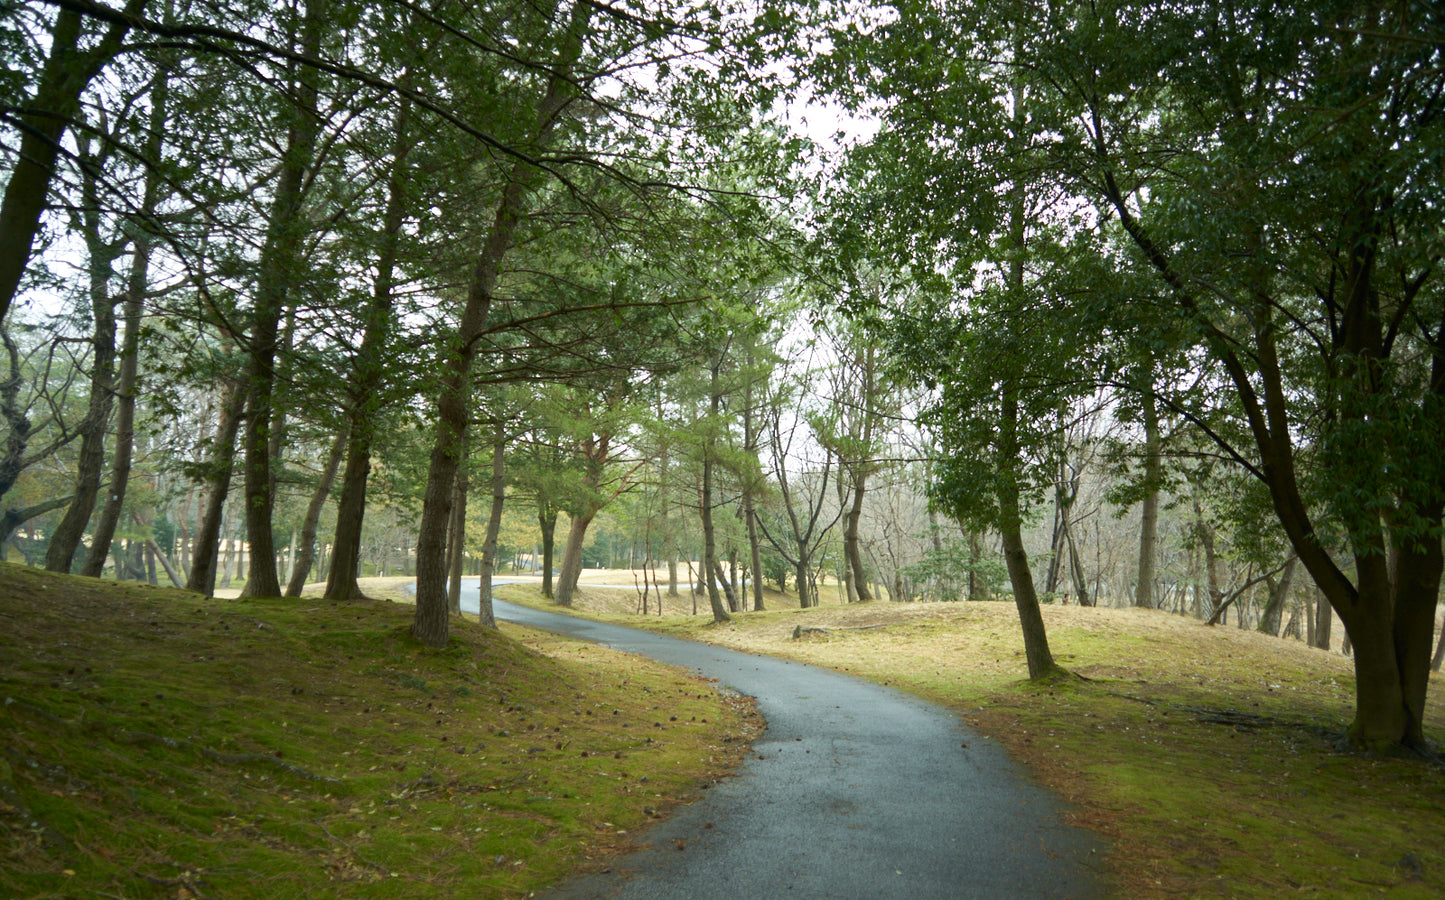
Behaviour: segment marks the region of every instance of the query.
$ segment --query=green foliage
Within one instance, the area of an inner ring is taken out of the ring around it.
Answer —
[[[927,549],[920,560],[901,569],[904,576],[922,585],[927,599],[947,602],[966,600],[967,585],[971,577],[982,583],[987,593],[1005,595],[1008,590],[1008,573],[1002,558],[992,553],[975,556],[965,541],[947,541],[940,547]]]

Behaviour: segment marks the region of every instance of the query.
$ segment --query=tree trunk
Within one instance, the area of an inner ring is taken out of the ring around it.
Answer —
[[[968,541],[969,559],[967,594],[968,599],[975,602],[987,600],[989,595],[988,585],[979,577],[978,572],[982,562],[982,537],[977,531],[970,531],[967,536]]]
[[[94,175],[95,163],[88,150],[89,141],[87,136],[80,141],[82,161],[90,163],[82,166],[82,186],[87,208],[78,213],[88,253],[89,299],[94,321],[87,415],[80,428],[81,438],[72,503],[52,533],[46,557],[46,569],[52,572],[70,573],[77,550],[93,514],[100,489],[105,459],[105,443],[114,397],[116,338],[115,301],[111,294],[112,264],[119,254],[119,247],[110,245],[101,234],[100,203]]]
[[[1030,679],[1035,680],[1052,676],[1060,670],[1050,651],[1039,602],[1021,533],[1023,518],[1018,490],[1012,479],[1020,464],[1016,436],[1019,414],[1016,397],[1011,386],[1005,386],[1002,397],[1002,412],[999,433],[1000,472],[998,477],[999,527],[1008,572],[1016,606],[1020,618]]]
[[[82,50],[85,16],[71,8],[59,9],[48,41],[49,51],[34,96],[22,105],[20,142],[0,209],[0,322],[6,317],[31,255],[67,125],[78,120],[81,95],[98,72],[116,53],[129,26],[120,23],[110,26],[103,37],[89,49]],[[144,7],[144,0],[130,0],[125,7],[125,17],[136,17]]]
[[[238,541],[230,537],[221,537],[224,544],[224,552],[220,555],[219,572],[219,587],[228,588],[232,580],[233,563],[235,562],[235,556],[239,554]],[[225,524],[223,520],[220,533],[225,536]]]
[[[724,610],[730,613],[741,612],[736,591],[721,563],[715,560],[714,573],[716,577],[716,583],[720,585]]]
[[[8,429],[3,453],[0,457],[0,497],[4,497],[14,485],[25,465],[25,455],[33,425],[19,401],[20,391],[25,382],[18,349],[8,332],[0,326],[0,341],[4,345],[8,361],[8,375],[0,387],[0,414]],[[68,496],[56,509],[71,502]]]
[[[723,575],[716,555],[715,536],[712,509],[712,492],[713,464],[711,450],[711,438],[704,450],[701,502],[701,516],[703,535],[703,555],[702,566],[710,608],[715,623],[732,621],[720,595],[717,581]],[[714,415],[717,407],[717,396],[714,392],[713,399]],[[714,381],[716,377],[716,368],[713,369]]]
[[[538,519],[541,536],[543,583],[543,596],[548,599],[554,599],[553,575],[555,540],[555,527],[559,511],[547,500],[538,500]]]
[[[761,611],[765,610],[764,591],[764,584],[760,545],[756,518],[757,514],[753,506],[750,494],[745,494],[743,499],[745,520],[748,534],[750,554],[750,580],[754,598],[754,611]]]
[[[845,533],[844,544],[838,574],[842,598],[845,603],[854,603],[859,601],[858,585],[855,583],[852,565],[848,553],[847,537]],[[849,508],[846,483],[843,477],[838,477],[835,487],[837,494],[839,509],[844,511],[846,533],[846,521]],[[866,582],[863,587],[866,592]]]
[[[1278,638],[1283,616],[1283,611],[1291,588],[1299,557],[1292,555],[1286,562],[1277,582],[1272,579],[1267,579],[1268,595],[1266,606],[1261,615],[1257,630]]]
[[[186,588],[207,596],[213,595],[216,581],[216,568],[223,509],[230,486],[236,448],[236,440],[241,424],[245,392],[240,382],[227,382],[222,393],[220,417],[207,464],[209,486],[202,515],[193,543],[194,548],[191,568]]]
[[[1431,662],[1431,670],[1437,672],[1441,671],[1442,662],[1445,662],[1445,627],[1442,627],[1434,655]]]
[[[348,444],[324,598],[342,601],[366,599],[358,584],[361,543],[376,421],[382,405],[381,390],[386,378],[385,359],[386,347],[392,329],[397,258],[405,219],[407,158],[413,145],[409,131],[409,103],[401,100],[393,124],[394,140],[376,265],[377,271],[364,317],[363,332],[351,370],[351,400]]]
[[[495,628],[496,624],[493,612],[491,579],[496,565],[497,548],[506,495],[505,462],[506,437],[503,425],[499,421],[494,437],[490,483],[491,489],[491,503],[483,549],[481,564],[479,592],[479,620],[482,625]]]
[[[1195,494],[1193,498],[1193,509],[1195,514],[1197,537],[1202,551],[1206,583],[1206,592],[1208,603],[1207,609],[1203,611],[1202,618],[1211,619],[1219,608],[1223,598],[1223,591],[1219,574],[1219,561],[1216,554],[1213,525],[1205,520],[1196,485]]]
[[[443,374],[439,400],[436,438],[431,455],[417,546],[417,586],[416,615],[411,634],[431,647],[443,647],[449,638],[445,583],[445,533],[450,511],[449,500],[460,448],[464,444],[471,368],[490,308],[500,263],[510,248],[532,190],[540,183],[542,173],[527,163],[518,160],[502,193],[488,236],[476,260],[455,343],[449,347],[439,366]],[[546,146],[574,90],[569,74],[580,54],[592,9],[588,3],[575,2],[564,45],[537,112],[535,146]]]
[[[754,611],[761,611],[765,609],[761,554],[754,495],[756,487],[751,476],[745,483],[741,499],[749,543],[751,580],[754,598]],[[744,427],[744,450],[756,458],[758,437],[754,425],[753,392],[753,368],[754,362],[751,343],[747,357],[748,377],[744,385],[743,421]],[[672,567],[674,578],[672,593],[675,597],[675,561]]]
[[[166,574],[174,586],[178,588],[184,588],[184,584],[180,579],[170,561],[155,542],[152,540],[147,542],[148,551],[157,559],[159,560]]]
[[[1153,608],[1155,604],[1154,585],[1157,578],[1156,567],[1158,538],[1159,486],[1161,463],[1160,428],[1157,408],[1151,385],[1143,394],[1145,437],[1145,469],[1146,493],[1141,504],[1141,521],[1137,587],[1135,597],[1135,606],[1143,608]]]
[[[149,283],[148,275],[151,252],[151,236],[140,231],[134,238],[134,249],[123,312],[124,323],[119,374],[116,386],[116,434],[107,499],[93,531],[91,547],[81,573],[95,578],[100,576],[118,524],[127,489],[132,464],[134,441],[134,418],[138,379],[139,338],[145,293]],[[151,95],[160,108],[159,117],[152,115],[152,128],[157,127],[157,118],[164,122],[164,94],[159,86]],[[155,204],[151,202],[152,178],[147,178],[148,209],[153,209]],[[149,158],[158,159],[158,152]]]
[[[456,472],[449,527],[448,552],[448,586],[447,599],[449,612],[453,616],[461,616],[460,598],[466,546],[466,509],[469,486],[467,463],[470,448],[463,444],[462,457]]]
[[[1071,527],[1067,536],[1067,545],[1070,561],[1070,567],[1076,600],[1079,605],[1087,607],[1095,606],[1096,602],[1090,593],[1086,574],[1083,567],[1083,555],[1078,550],[1077,542]]]
[[[285,146],[261,252],[252,312],[247,375],[247,415],[244,444],[244,512],[251,560],[241,597],[274,597],[282,594],[277,573],[273,526],[275,475],[273,469],[273,430],[279,427],[283,411],[276,403],[276,367],[281,324],[301,263],[301,243],[312,225],[302,216],[306,177],[314,162],[318,130],[318,73],[311,66],[300,66],[292,86],[296,100],[290,115]],[[299,52],[311,58],[317,55],[324,25],[326,0],[308,0],[300,27]]]
[[[817,606],[817,597],[810,591],[811,586],[809,576],[810,568],[810,561],[807,556],[805,547],[800,547],[798,556],[794,563],[796,588],[799,601],[799,607],[805,609]]]
[[[556,591],[555,601],[557,605],[570,608],[583,566],[582,550],[586,532],[598,509],[590,505],[571,516],[567,538],[564,548]]]
[[[293,560],[291,576],[285,593],[286,597],[299,597],[310,575],[316,557],[317,529],[324,506],[329,497],[343,455],[349,443],[347,433],[340,433],[334,440],[317,486],[310,501],[301,527],[299,539],[299,553]]]

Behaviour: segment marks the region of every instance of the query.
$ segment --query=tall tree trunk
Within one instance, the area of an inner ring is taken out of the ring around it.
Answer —
[[[293,560],[291,576],[285,593],[286,597],[300,597],[315,562],[318,524],[325,504],[329,497],[343,455],[349,442],[347,433],[338,433],[334,440],[301,526],[299,538],[299,552]]]
[[[129,26],[113,23],[101,39],[88,49],[82,49],[86,18],[71,8],[60,8],[51,30],[48,53],[34,96],[24,105],[19,147],[0,208],[0,322],[6,317],[28,265],[67,126],[78,119],[81,95],[98,72],[115,55]],[[125,18],[137,17],[145,6],[144,0],[130,0],[125,7]]]
[[[466,509],[469,481],[466,465],[469,454],[469,447],[463,443],[461,460],[456,472],[449,529],[448,552],[448,606],[451,616],[461,616],[460,598],[466,546]]]
[[[741,497],[743,513],[749,541],[750,569],[755,611],[765,610],[760,538],[758,531],[755,495],[757,488],[751,469]],[[749,342],[746,363],[748,376],[744,384],[743,409],[744,439],[744,450],[755,459],[758,448],[758,437],[755,427],[753,403],[753,375],[754,363],[753,346]]]
[[[476,260],[455,343],[449,347],[439,365],[443,374],[439,399],[436,435],[430,460],[417,546],[416,614],[411,634],[432,648],[445,646],[449,633],[446,597],[445,534],[450,512],[450,496],[461,447],[465,440],[471,369],[490,308],[500,263],[510,248],[519,222],[524,216],[531,191],[542,182],[542,173],[526,162],[518,161],[502,193],[488,236]],[[566,37],[537,112],[534,144],[540,147],[548,144],[561,112],[568,104],[574,92],[570,75],[580,55],[593,7],[579,0],[575,1]]]
[[[230,487],[236,449],[235,445],[242,419],[245,391],[240,382],[230,381],[224,387],[221,400],[220,417],[207,464],[209,486],[207,490],[201,519],[193,542],[194,548],[186,589],[210,596],[215,592],[216,568],[223,509]]]
[[[154,237],[142,226],[138,226],[132,240],[133,252],[124,301],[120,364],[116,388],[116,434],[107,499],[94,528],[91,547],[82,570],[83,574],[94,577],[101,575],[119,520],[128,487],[134,449],[134,413],[139,382],[138,373],[139,343],[145,296],[149,283],[149,268]],[[168,113],[168,74],[162,70],[151,92],[151,109],[145,158],[158,165]],[[147,167],[141,214],[151,216],[159,203],[162,182],[154,165]],[[169,561],[162,557],[173,579]]]
[[[1210,619],[1223,601],[1223,590],[1219,572],[1219,560],[1216,553],[1214,527],[1205,518],[1196,487],[1192,501],[1195,515],[1195,524],[1198,541],[1202,551],[1206,585],[1207,607],[1200,618]]]
[[[252,312],[247,377],[247,414],[244,445],[244,510],[251,557],[247,580],[240,594],[244,597],[273,597],[282,594],[277,573],[273,526],[275,475],[273,468],[273,432],[280,427],[282,411],[275,401],[278,381],[276,369],[281,322],[301,266],[300,245],[310,225],[302,219],[307,173],[314,164],[318,127],[318,73],[311,66],[298,66],[292,86],[296,103],[290,111],[286,142],[261,254]],[[326,0],[308,0],[300,28],[298,51],[311,58],[318,54],[324,24]]]
[[[719,593],[718,580],[725,580],[717,557],[713,516],[713,455],[715,439],[712,435],[712,428],[718,416],[720,401],[717,384],[721,361],[720,356],[711,366],[710,409],[709,433],[704,443],[700,507],[703,537],[703,554],[702,567],[707,588],[707,594],[714,621],[718,623],[732,621]]]
[[[543,596],[549,599],[554,599],[553,575],[555,540],[555,530],[558,514],[556,507],[544,499],[538,499],[538,521],[541,534],[541,544],[543,588]]]
[[[0,385],[0,415],[8,429],[3,452],[0,456],[0,497],[4,497],[14,485],[25,465],[24,459],[33,425],[20,402],[20,391],[25,382],[25,377],[21,367],[19,350],[7,330],[0,326],[0,340],[5,348],[8,365],[7,377]],[[68,497],[54,508],[58,508],[71,502]]]
[[[1004,388],[1000,428],[1000,469],[998,492],[1000,516],[999,529],[1016,607],[1020,618],[1030,679],[1035,680],[1051,676],[1060,670],[1051,654],[1039,602],[1021,533],[1023,518],[1018,490],[1012,479],[1019,465],[1016,433],[1019,415],[1016,397],[1009,385]]]
[[[1070,568],[1076,601],[1080,606],[1091,607],[1096,605],[1089,590],[1087,577],[1083,565],[1083,555],[1079,552],[1076,539],[1071,527],[1067,535],[1067,546],[1070,562]]]
[[[223,589],[229,587],[232,580],[232,572],[234,568],[235,556],[239,554],[238,541],[225,535],[225,523],[223,519],[220,532],[223,536],[224,550],[220,555],[218,586]]]
[[[671,516],[671,500],[672,484],[669,476],[670,458],[668,448],[664,447],[660,455],[659,468],[660,492],[660,514],[662,521],[663,547],[662,552],[666,560],[669,574],[667,596],[678,597],[678,542]]]
[[[1143,608],[1153,608],[1155,604],[1154,587],[1157,576],[1156,564],[1157,558],[1159,503],[1159,484],[1161,464],[1160,429],[1157,407],[1151,386],[1143,394],[1145,437],[1145,469],[1146,493],[1141,503],[1141,520],[1137,586],[1135,596],[1135,606]]]
[[[583,566],[582,550],[586,532],[598,509],[589,504],[571,516],[557,583],[555,601],[557,605],[570,608]]]
[[[400,101],[392,129],[394,138],[375,277],[364,320],[362,337],[353,363],[348,445],[325,593],[327,599],[344,601],[365,598],[358,584],[361,540],[376,421],[383,399],[381,393],[385,378],[385,351],[392,328],[397,262],[406,209],[407,160],[411,147],[409,103]]]
[[[116,339],[115,301],[109,287],[114,276],[112,265],[121,252],[120,246],[106,241],[102,233],[101,208],[95,173],[100,164],[89,152],[89,139],[87,135],[80,140],[82,164],[82,186],[87,206],[78,215],[88,254],[89,300],[93,317],[91,368],[87,414],[80,428],[81,442],[77,460],[75,486],[71,503],[52,534],[46,557],[46,569],[52,572],[68,573],[93,513],[100,489],[105,461],[105,442],[114,400]]]
[[[505,463],[506,436],[503,424],[498,422],[494,436],[490,484],[491,488],[491,502],[481,563],[479,595],[479,620],[481,625],[496,628],[492,600],[492,576],[496,566],[498,539],[503,515],[506,492]]]
[[[868,587],[869,577],[864,565],[859,542],[859,529],[869,469],[872,463],[870,459],[858,458],[848,468],[851,479],[852,502],[845,516],[844,554],[853,587],[859,602],[866,602],[874,599]],[[860,446],[863,453],[871,455],[873,444],[877,379],[876,350],[870,341],[857,359],[863,376],[860,388],[861,414],[863,418]],[[842,460],[840,459],[839,481],[842,482]]]
[[[1266,580],[1268,595],[1265,608],[1261,614],[1257,630],[1278,638],[1283,616],[1283,612],[1293,580],[1299,557],[1292,555],[1286,562],[1277,582],[1272,578]]]
[[[1023,518],[1017,476],[1021,465],[1018,432],[1020,417],[1016,384],[1005,379],[1001,388],[1000,422],[998,428],[998,457],[997,496],[999,507],[999,528],[1008,572],[1021,625],[1030,680],[1036,680],[1052,676],[1059,670],[1049,648],[1044,624],[1021,533]],[[1026,238],[1024,188],[1017,186],[1010,212],[1010,233],[1016,246],[1009,274],[1010,286],[1022,292],[1026,287],[1023,263]],[[1023,127],[1023,90],[1016,85],[1012,93],[1014,128],[1016,132]]]

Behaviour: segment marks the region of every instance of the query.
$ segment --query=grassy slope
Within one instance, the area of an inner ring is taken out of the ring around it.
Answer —
[[[1028,685],[1016,615],[1007,603],[906,605],[881,603],[749,613],[720,628],[694,616],[622,616],[636,608],[635,594],[592,589],[581,592],[581,611],[732,646],[828,666],[923,695],[958,711],[968,723],[1005,744],[1035,775],[1073,802],[1077,820],[1111,838],[1110,870],[1121,895],[1131,898],[1217,896],[1271,898],[1287,894],[1327,897],[1384,896],[1406,898],[1445,897],[1445,768],[1426,760],[1369,758],[1338,752],[1335,746],[1353,711],[1353,674],[1350,660],[1291,642],[1149,611],[1045,607],[1051,645],[1061,662],[1086,678],[1041,688]],[[1445,740],[1441,677],[1435,675],[1426,731],[1433,741]],[[503,587],[499,595],[539,605],[534,587]],[[799,624],[831,629],[825,634],[791,638]]]
[[[407,636],[411,610],[384,602],[345,605],[316,600],[207,601],[181,592],[58,576],[0,564],[0,897],[277,898],[463,896],[479,898],[520,896],[627,847],[632,831],[734,766],[759,723],[750,708],[672,670],[587,645],[509,627],[500,634],[462,625],[445,651],[427,651]]]

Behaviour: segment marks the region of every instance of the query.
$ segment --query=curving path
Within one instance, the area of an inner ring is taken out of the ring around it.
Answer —
[[[617,861],[611,872],[569,881],[545,895],[554,899],[681,900],[907,898],[1092,898],[1104,896],[1098,875],[1102,846],[1092,834],[1060,823],[1061,803],[1025,778],[997,746],[962,726],[953,714],[895,690],[811,666],[497,602],[497,618],[568,635],[688,668],[754,698],[768,726],[737,776],[714,785],[700,801],[684,808],[640,836],[652,846]],[[469,591],[472,612],[477,604],[475,586]]]

